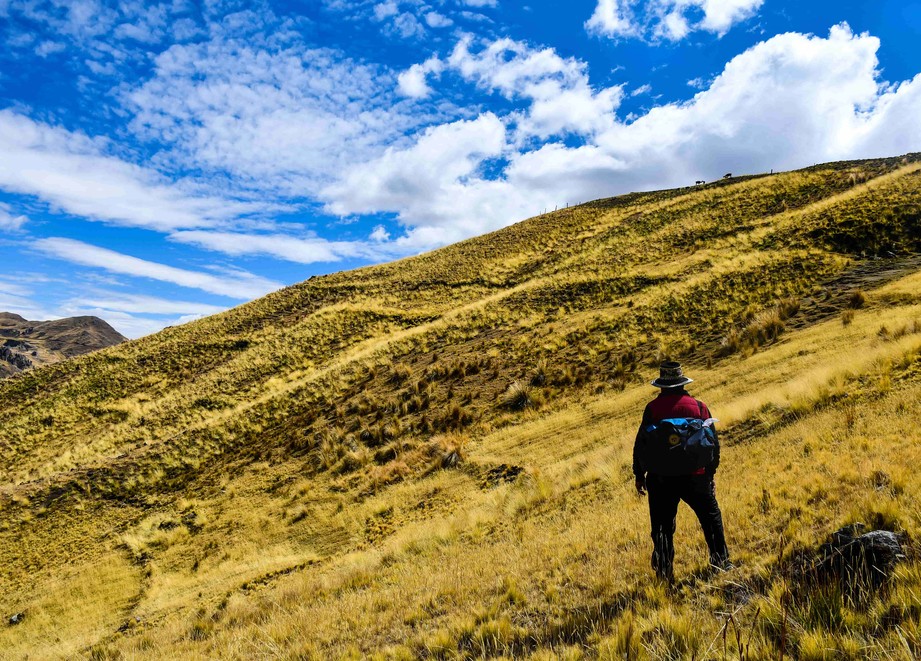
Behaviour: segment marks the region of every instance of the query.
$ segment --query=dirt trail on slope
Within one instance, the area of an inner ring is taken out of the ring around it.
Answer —
[[[921,271],[921,253],[912,256],[863,260],[856,262],[834,278],[821,284],[822,294],[804,297],[801,302],[800,311],[787,322],[788,330],[799,330],[826,320],[836,315],[849,306],[851,297],[858,291],[868,292],[879,288],[903,277]]]
[[[785,335],[811,327],[839,315],[846,309],[853,306],[852,299],[856,292],[871,292],[897,280],[921,271],[921,254],[913,254],[909,256],[856,260],[834,277],[818,284],[815,293],[799,298],[799,308],[797,312],[785,320],[783,330],[773,342],[782,341]],[[701,365],[720,358],[724,334],[711,336],[706,342],[699,345],[693,355],[684,357],[688,364]],[[736,326],[739,331],[745,326],[744,322]]]

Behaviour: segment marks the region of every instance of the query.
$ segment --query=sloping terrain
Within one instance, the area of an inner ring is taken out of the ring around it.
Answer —
[[[913,658],[921,652],[921,569],[914,541],[921,530],[921,443],[921,156],[824,165],[793,173],[731,180],[702,187],[623,196],[558,211],[420,257],[310,280],[222,314],[25,374],[0,386],[0,615],[24,614],[21,623],[0,627],[0,654],[10,658],[382,658],[528,656],[539,658]],[[670,593],[650,579],[646,503],[634,495],[629,467],[633,435],[659,360],[679,358],[696,379],[694,390],[720,418],[725,448],[717,486],[737,569],[716,577],[703,572],[704,543],[686,511],[679,516],[678,589]],[[805,593],[791,585],[790,564],[841,525],[856,521],[906,534],[909,556],[885,592],[860,605],[841,593]],[[743,640],[723,646],[730,615]]]
[[[31,368],[49,364],[119,344],[127,339],[100,318],[88,316],[69,318],[41,322],[29,321],[14,313],[0,312],[0,378],[4,378]]]

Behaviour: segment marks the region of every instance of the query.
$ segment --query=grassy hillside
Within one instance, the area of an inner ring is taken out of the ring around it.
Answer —
[[[310,280],[217,316],[12,378],[0,388],[0,615],[26,614],[22,624],[0,626],[0,658],[435,658],[517,656],[540,658],[914,658],[921,654],[921,567],[914,542],[921,532],[921,427],[921,154],[905,158],[824,165],[793,173],[730,180],[702,187],[617,197],[555,212],[420,257]],[[693,391],[720,417],[725,448],[717,485],[737,570],[708,576],[704,541],[687,510],[679,515],[677,589],[671,593],[651,580],[646,502],[632,494],[631,442],[659,360],[680,358],[697,380]],[[864,604],[841,594],[799,590],[790,577],[794,561],[844,523],[858,521],[908,534],[910,554],[887,591]]]

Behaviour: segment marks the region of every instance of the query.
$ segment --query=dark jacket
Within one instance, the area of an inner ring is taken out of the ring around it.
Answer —
[[[698,418],[706,420],[712,416],[707,406],[694,398],[682,388],[662,389],[659,395],[646,406],[634,446],[633,455],[633,474],[638,478],[644,477],[647,472],[640,457],[640,441],[643,430],[648,426],[669,418]],[[712,477],[717,470],[720,460],[720,447],[718,437],[714,426],[715,445],[713,461],[701,472]]]

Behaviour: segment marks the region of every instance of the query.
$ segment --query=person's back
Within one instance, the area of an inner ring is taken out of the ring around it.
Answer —
[[[714,476],[720,460],[718,439],[713,429],[713,455],[704,467],[689,468],[684,474],[659,474],[647,468],[644,453],[645,432],[648,428],[665,420],[676,419],[708,420],[712,417],[707,406],[687,393],[684,386],[693,381],[684,376],[679,363],[667,362],[662,364],[659,377],[651,384],[662,389],[659,395],[646,406],[634,448],[633,470],[636,478],[636,489],[640,495],[649,494],[650,517],[654,547],[651,563],[657,575],[669,581],[673,580],[673,538],[678,505],[682,499],[693,509],[701,524],[710,552],[710,564],[721,569],[731,566],[724,536],[721,512],[715,496]]]

